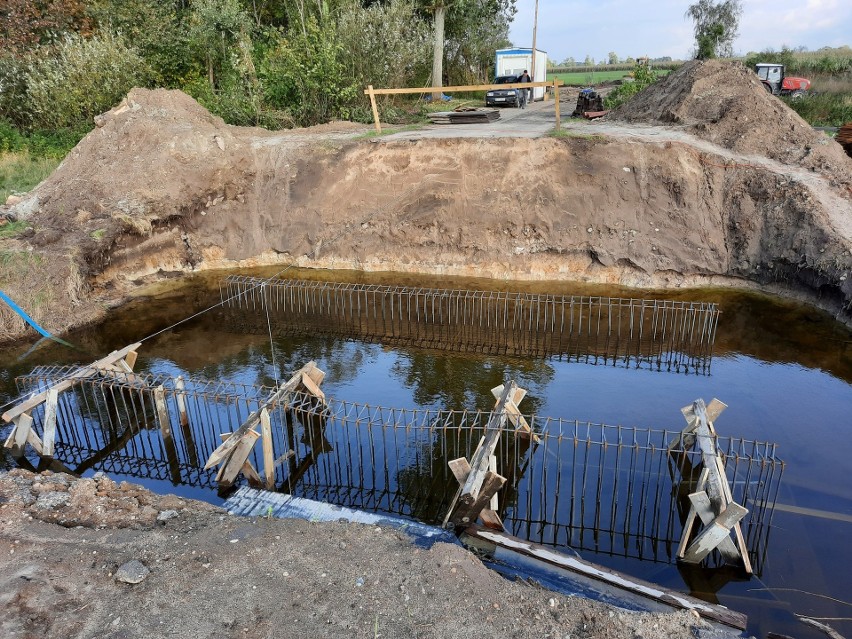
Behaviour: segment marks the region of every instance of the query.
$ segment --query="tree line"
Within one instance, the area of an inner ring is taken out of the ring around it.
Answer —
[[[111,108],[134,86],[182,89],[231,124],[277,128],[311,125],[335,119],[370,120],[369,107],[361,91],[368,83],[378,87],[429,86],[432,82],[436,3],[430,0],[4,0],[0,5],[0,132],[11,129],[25,134],[37,131],[90,128],[93,116]],[[514,0],[444,0],[439,3],[443,20],[441,81],[446,85],[482,82],[492,74],[495,49],[509,45],[508,29],[515,12]]]

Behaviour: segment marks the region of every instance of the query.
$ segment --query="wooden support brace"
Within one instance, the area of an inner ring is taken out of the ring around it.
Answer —
[[[378,134],[382,132],[380,123],[379,118],[373,85],[368,85],[367,91],[370,99],[371,107],[374,120],[375,129]]]
[[[486,471],[476,498],[472,502],[467,502],[462,499],[450,519],[456,526],[460,526],[474,522],[480,516],[483,509],[490,504],[491,499],[502,487],[507,479],[490,471]]]
[[[165,399],[165,393],[164,386],[161,384],[155,388],[153,394],[161,433],[163,437],[172,437],[172,432],[169,414]]]
[[[676,556],[681,559],[685,552],[696,519],[697,513],[694,505],[691,505],[684,527],[683,533]],[[696,487],[696,491],[703,491],[706,484],[708,473],[707,469],[702,469]]]
[[[187,427],[189,423],[185,397],[186,396],[185,389],[185,384],[182,376],[178,376],[175,381],[175,395],[178,407],[179,419],[181,427]]]
[[[237,446],[241,438],[245,433],[259,422],[261,410],[270,405],[285,399],[297,389],[302,382],[302,374],[315,368],[315,362],[311,361],[296,372],[286,383],[282,385],[266,399],[259,409],[254,411],[240,427],[211,454],[203,468],[206,470],[217,464],[230,455],[231,451]]]
[[[732,528],[737,523],[747,514],[748,510],[736,503],[730,503],[726,509],[711,522],[693,542],[687,549],[682,560],[687,563],[699,563],[714,549],[720,544],[723,539],[729,536]]]
[[[276,468],[284,462],[290,458],[295,456],[295,451],[291,449],[279,457],[274,461],[273,467]]]
[[[26,443],[33,423],[33,419],[30,415],[25,413],[15,420],[15,424],[16,426],[14,432],[15,436],[13,444],[18,447],[23,447]]]
[[[107,356],[87,366],[82,367],[72,374],[53,385],[52,389],[59,393],[81,380],[95,375],[100,368],[114,364],[117,360],[125,357],[132,351],[140,347],[142,343],[135,343],[118,351],[114,351]],[[48,391],[43,391],[3,413],[2,419],[8,423],[13,422],[16,417],[31,410],[46,401]]]
[[[253,430],[249,430],[242,435],[239,442],[229,457],[222,465],[217,476],[217,481],[221,487],[227,487],[232,485],[237,476],[241,471],[245,473],[244,467],[246,466],[247,460],[260,434]],[[252,472],[257,478],[258,484],[261,484],[260,479],[250,462],[248,465],[250,469],[247,478]],[[223,439],[231,437],[231,434],[226,433],[221,435]]]
[[[260,418],[264,464],[265,485],[267,489],[272,490],[275,484],[275,471],[274,454],[269,413],[265,407],[261,412]]]
[[[317,398],[326,406],[325,396],[323,392],[307,372],[303,372],[301,380],[302,384],[310,394]]]
[[[540,443],[540,437],[532,432],[531,428],[526,420],[523,416],[518,406],[527,394],[527,390],[518,387],[514,395],[505,402],[505,409],[508,417],[515,427],[520,431],[522,436],[529,437],[531,436],[536,443]],[[495,405],[495,410],[499,404],[504,388],[503,384],[491,389],[492,395],[499,401]]]
[[[55,388],[48,391],[45,410],[43,429],[43,456],[52,458],[54,454],[54,445],[55,441],[58,403],[58,392]]]
[[[702,491],[690,494],[689,497],[692,507],[697,514],[704,526],[710,526],[713,522],[715,517],[710,500],[706,493]],[[722,539],[717,548],[724,559],[730,562],[739,561],[741,554],[729,535]],[[677,556],[682,557],[683,553]]]

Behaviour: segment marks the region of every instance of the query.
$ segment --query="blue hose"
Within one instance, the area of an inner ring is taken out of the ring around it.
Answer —
[[[63,344],[70,346],[72,345],[59,338],[52,335],[40,326],[22,309],[9,297],[0,289],[0,298],[28,324],[43,336]]]

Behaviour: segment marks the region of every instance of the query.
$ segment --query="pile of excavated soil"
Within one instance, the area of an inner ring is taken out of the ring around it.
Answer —
[[[767,92],[755,74],[739,62],[716,60],[688,62],[635,96],[608,115],[608,119],[639,123],[653,123],[682,125],[699,137],[736,152],[771,158],[786,164],[799,166],[817,171],[827,176],[837,184],[848,187],[852,186],[852,165],[841,147],[821,132],[817,131],[778,98]]]
[[[209,505],[170,496],[157,496],[142,488],[103,477],[76,479],[68,475],[13,470],[0,476],[0,635],[6,639],[68,639],[98,637],[105,639],[140,639],[154,637],[232,638],[375,637],[383,638],[498,637],[650,639],[709,637],[723,639],[737,633],[715,631],[691,612],[672,614],[631,613],[577,597],[566,597],[523,582],[505,581],[462,547],[439,542],[427,550],[417,547],[401,532],[358,524],[234,517]]]

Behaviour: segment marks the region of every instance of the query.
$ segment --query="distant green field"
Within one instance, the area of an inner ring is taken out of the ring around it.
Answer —
[[[566,85],[581,86],[587,86],[609,81],[618,80],[623,78],[628,75],[629,71],[601,71],[595,70],[587,72],[557,73],[554,74],[548,73],[547,80],[551,81],[556,78],[561,79]],[[667,74],[669,70],[656,69],[657,73],[661,75]]]

